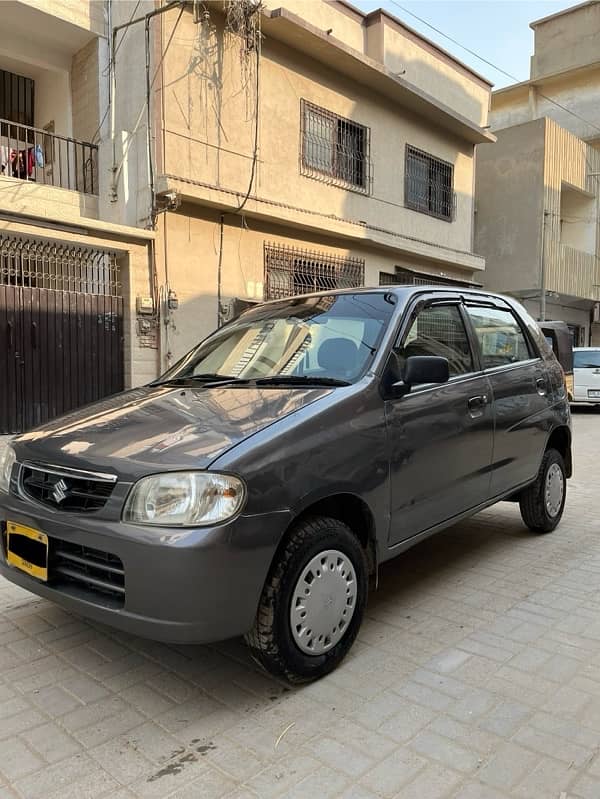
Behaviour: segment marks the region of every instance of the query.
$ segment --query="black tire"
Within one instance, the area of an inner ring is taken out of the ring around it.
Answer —
[[[522,518],[526,526],[535,533],[548,533],[556,529],[562,517],[566,498],[566,471],[563,457],[557,450],[548,449],[544,455],[537,478],[532,484],[521,493],[520,500],[520,509]],[[546,481],[549,470],[557,464],[562,473],[562,480],[563,490],[559,510],[552,515],[548,509],[545,496]]]
[[[336,519],[325,517],[312,517],[301,521],[291,530],[273,562],[262,593],[253,629],[245,637],[254,657],[268,671],[293,683],[300,683],[318,679],[335,669],[345,656],[354,642],[362,621],[368,593],[368,571],[365,553],[360,543],[347,525]],[[314,557],[328,550],[337,550],[351,560],[356,576],[356,596],[353,614],[341,639],[328,651],[321,654],[305,654],[294,640],[290,618],[290,611],[294,590],[305,568]]]

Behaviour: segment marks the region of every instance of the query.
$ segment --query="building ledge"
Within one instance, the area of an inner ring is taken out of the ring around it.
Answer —
[[[55,230],[67,230],[84,235],[109,235],[123,239],[143,241],[155,238],[154,231],[117,224],[98,219],[99,211],[98,197],[66,189],[8,177],[0,176],[0,224],[10,222],[48,228]]]
[[[455,249],[380,228],[364,223],[293,206],[257,196],[251,195],[244,206],[244,215],[289,227],[344,239],[349,246],[362,244],[400,255],[411,256],[449,266],[454,266],[472,272],[485,270],[485,261],[483,257],[468,251]],[[162,175],[156,180],[157,193],[177,192],[183,201],[199,204],[228,213],[235,212],[244,198],[239,192],[172,175]]]
[[[512,95],[517,95],[521,94],[526,95],[530,87],[541,87],[572,78],[583,76],[589,73],[600,71],[600,60],[594,62],[564,70],[534,77],[527,80],[498,89],[492,92],[492,103],[495,97],[503,99],[508,98]]]
[[[496,141],[494,135],[397,75],[375,60],[352,48],[284,8],[263,11],[262,29],[265,35],[277,40],[355,81],[387,98],[402,107],[408,109],[460,138],[473,144]]]

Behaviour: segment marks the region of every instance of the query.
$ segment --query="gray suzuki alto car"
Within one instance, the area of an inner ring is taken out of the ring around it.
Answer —
[[[243,634],[257,659],[269,670],[296,682],[318,678],[338,665],[355,640],[364,614],[369,582],[380,564],[451,524],[503,499],[519,501],[524,524],[537,533],[553,531],[562,515],[571,463],[571,429],[563,372],[534,321],[514,301],[481,292],[448,288],[386,287],[305,295],[258,305],[212,334],[155,382],[81,409],[13,440],[0,469],[1,574],[8,579],[75,612],[136,635],[172,642],[209,642]]]

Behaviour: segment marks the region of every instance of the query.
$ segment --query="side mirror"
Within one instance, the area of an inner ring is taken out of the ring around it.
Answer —
[[[409,393],[413,385],[430,383],[437,384],[446,383],[449,379],[449,363],[446,358],[435,356],[412,356],[407,358],[404,370],[404,379],[393,384],[392,387],[392,396],[397,398]]]

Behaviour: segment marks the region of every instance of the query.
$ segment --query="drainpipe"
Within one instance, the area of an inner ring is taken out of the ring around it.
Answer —
[[[546,276],[545,253],[545,238],[546,218],[549,212],[544,210],[543,218],[541,247],[540,270],[540,317],[541,321],[546,321]]]

